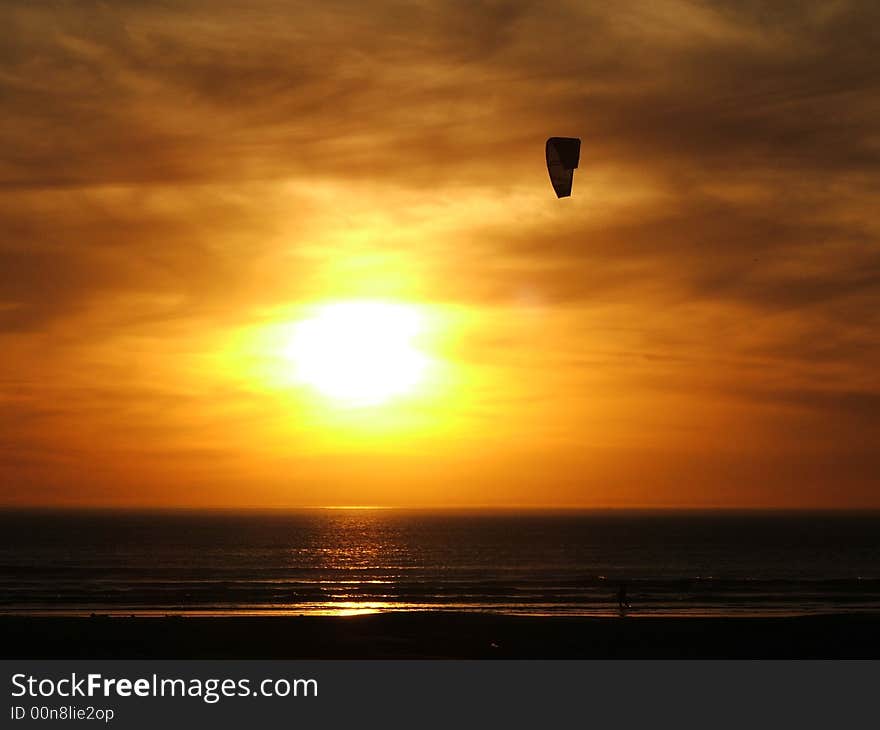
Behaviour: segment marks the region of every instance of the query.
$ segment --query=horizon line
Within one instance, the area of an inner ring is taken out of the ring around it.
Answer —
[[[617,505],[472,505],[465,504],[451,505],[359,505],[355,504],[333,505],[246,505],[234,506],[212,505],[80,505],[0,504],[0,512],[25,511],[67,512],[252,512],[354,511],[465,512],[841,512],[880,512],[880,505],[825,506],[721,505],[710,506],[702,505],[621,506]]]

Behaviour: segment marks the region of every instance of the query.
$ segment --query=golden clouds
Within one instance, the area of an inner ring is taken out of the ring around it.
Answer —
[[[878,10],[870,3],[615,3],[449,2],[222,2],[6,3],[0,49],[0,381],[3,500],[19,502],[162,501],[185,485],[192,503],[442,503],[442,469],[473,485],[448,497],[459,501],[576,504],[794,504],[800,487],[808,504],[831,504],[841,489],[852,504],[870,503],[877,466],[880,261],[873,208],[880,185],[876,56]],[[329,426],[318,435],[296,399],[275,403],[223,364],[230,338],[277,324],[312,301],[366,299],[404,301],[454,315],[441,350],[453,385],[445,404],[397,415],[397,436],[335,438]],[[543,140],[552,134],[575,134],[584,140],[576,196],[562,203],[553,198],[543,170]]]

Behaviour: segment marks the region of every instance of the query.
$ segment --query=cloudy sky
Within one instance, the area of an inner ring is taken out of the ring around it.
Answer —
[[[0,503],[52,505],[416,505],[880,507],[880,45],[880,5],[874,2],[626,2],[274,0],[73,1],[21,0],[0,8]],[[285,373],[286,333],[318,303],[377,301],[415,308],[426,323],[421,346],[433,364],[432,379],[403,398],[367,407],[328,402]],[[556,200],[544,168],[544,140],[553,134],[583,139],[572,198]]]

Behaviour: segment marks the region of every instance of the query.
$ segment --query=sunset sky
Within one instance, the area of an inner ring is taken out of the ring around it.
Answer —
[[[0,5],[0,504],[259,507],[338,505],[612,507],[880,507],[880,4],[873,2],[622,2],[283,0],[19,1]],[[544,141],[555,134],[583,139],[572,198],[556,199],[546,175]]]

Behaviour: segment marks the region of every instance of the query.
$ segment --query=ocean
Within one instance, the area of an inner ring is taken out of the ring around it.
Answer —
[[[572,512],[430,512],[395,510],[307,510],[287,512],[80,512],[0,511],[0,614],[228,615],[235,614],[354,614],[381,611],[474,611],[537,615],[617,615],[618,589],[625,584],[631,615],[783,615],[880,611],[880,513]]]

